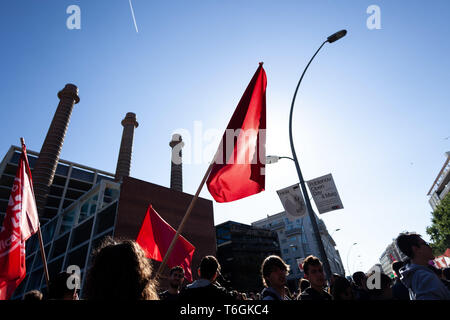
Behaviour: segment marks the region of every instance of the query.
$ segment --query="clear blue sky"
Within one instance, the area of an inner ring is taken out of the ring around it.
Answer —
[[[75,106],[62,152],[61,158],[111,172],[115,171],[122,129],[120,122],[127,112],[135,112],[140,125],[135,132],[131,176],[168,187],[170,179],[170,149],[168,145],[172,133],[179,128],[194,134],[195,121],[201,121],[203,132],[214,130],[222,132],[260,61],[264,61],[268,80],[267,95],[267,154],[290,155],[288,136],[288,114],[293,92],[299,77],[308,60],[327,36],[343,28],[348,29],[348,35],[338,42],[326,45],[311,66],[300,89],[294,114],[294,140],[305,180],[332,173],[345,208],[321,215],[329,230],[342,229],[333,234],[345,265],[351,243],[359,242],[351,252],[349,267],[366,270],[376,263],[386,246],[403,230],[416,231],[426,236],[425,229],[430,223],[431,211],[426,194],[445,160],[444,153],[450,150],[450,95],[449,1],[386,1],[372,0],[262,1],[246,0],[160,1],[132,0],[139,32],[135,30],[128,0],[101,1],[75,0],[39,1],[13,0],[0,2],[0,102],[2,119],[0,153],[4,153],[23,136],[30,150],[39,151],[58,102],[56,94],[67,82],[79,86],[81,102]],[[232,220],[247,224],[283,210],[275,191],[298,182],[294,165],[288,160],[267,167],[266,192],[228,204],[214,204],[215,224]],[[184,190],[194,193],[207,167],[207,160],[184,165]],[[67,7],[74,4],[81,7],[81,30],[70,30],[66,27]],[[368,5],[377,4],[381,10],[381,30],[369,30],[366,25]],[[203,148],[198,140],[186,144],[185,150],[203,149],[212,142],[203,136]],[[205,187],[200,196],[212,199]]]

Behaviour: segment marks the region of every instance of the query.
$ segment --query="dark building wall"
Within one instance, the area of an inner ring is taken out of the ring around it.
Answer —
[[[124,177],[121,187],[119,202],[118,213],[114,237],[119,238],[136,239],[147,210],[150,203],[160,216],[176,230],[180,224],[193,197],[192,195],[177,191],[164,187],[129,177]],[[216,238],[214,225],[213,208],[213,204],[210,200],[199,198],[196,203],[182,233],[185,238],[194,245],[196,249],[193,256],[192,271],[194,280],[198,278],[197,269],[203,256],[208,255],[216,255]],[[154,262],[154,268],[159,267],[159,262]],[[163,274],[168,275],[168,270],[167,266]]]
[[[218,243],[218,249],[217,256],[222,268],[222,275],[230,282],[229,286],[233,289],[244,292],[260,292],[263,288],[263,284],[260,272],[261,264],[266,257],[273,254],[280,255],[280,251],[278,245],[278,238],[277,233],[269,230],[261,229],[247,225],[230,221],[216,226],[216,231]]]

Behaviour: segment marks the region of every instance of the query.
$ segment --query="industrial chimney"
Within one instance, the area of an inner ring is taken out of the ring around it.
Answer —
[[[128,112],[124,118],[121,123],[124,127],[122,137],[115,175],[115,181],[121,181],[123,177],[129,176],[131,163],[132,148],[134,132],[134,129],[138,127],[139,124],[136,120],[136,113]]]
[[[183,191],[182,184],[182,149],[184,145],[181,135],[177,134],[173,134],[171,142],[170,140],[169,146],[172,148],[171,163],[171,175],[170,188],[174,190],[182,192]]]
[[[74,104],[77,104],[80,100],[78,93],[78,88],[72,84],[68,84],[58,93],[59,103],[41,149],[33,171],[33,180],[36,202],[39,215],[45,219],[53,217],[44,211],[48,194],[53,181],[67,129]]]

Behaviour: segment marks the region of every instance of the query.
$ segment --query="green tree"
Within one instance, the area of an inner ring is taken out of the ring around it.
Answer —
[[[450,193],[448,193],[441,202],[432,213],[432,225],[425,230],[430,236],[433,243],[432,244],[433,251],[435,255],[440,255],[448,248],[450,248]]]

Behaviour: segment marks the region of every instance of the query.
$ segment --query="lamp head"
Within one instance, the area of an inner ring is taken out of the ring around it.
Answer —
[[[347,30],[343,29],[333,34],[327,38],[327,41],[330,43],[332,43],[340,39],[346,35],[347,34]]]

